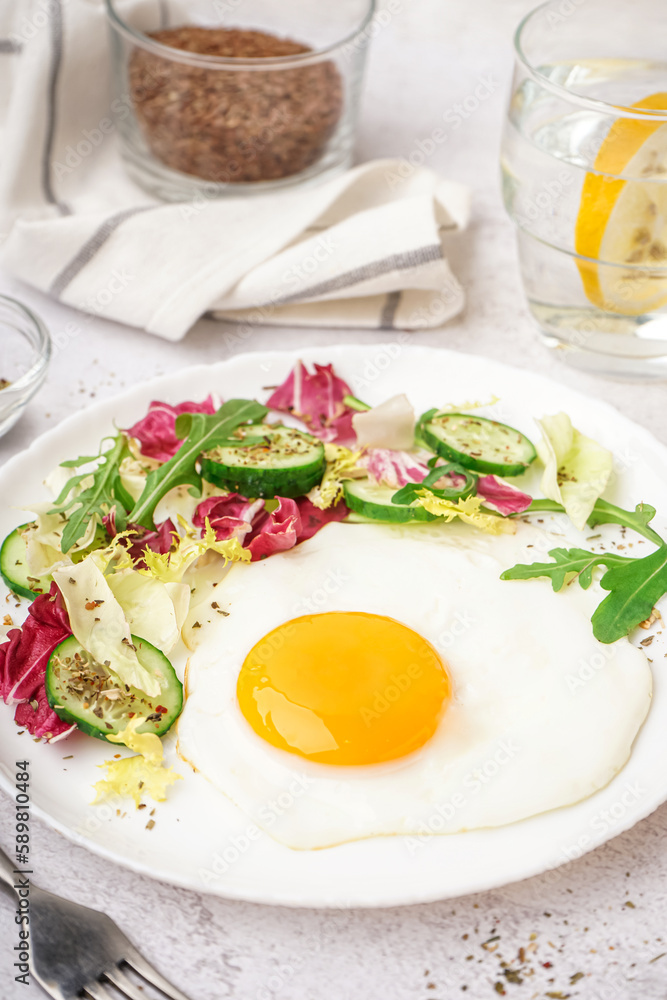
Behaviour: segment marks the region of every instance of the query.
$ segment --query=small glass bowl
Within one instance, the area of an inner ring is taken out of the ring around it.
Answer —
[[[131,177],[152,194],[169,202],[263,193],[335,175],[351,165],[363,73],[369,39],[375,34],[375,0],[337,0],[332,5],[313,0],[160,0],[159,4],[133,0],[105,0],[111,34],[114,98],[110,106],[117,123],[122,157]]]
[[[42,321],[23,304],[7,296],[0,295],[0,436],[4,435],[16,422],[22,414],[28,402],[41,386],[45,379],[51,354],[51,340],[47,329]]]

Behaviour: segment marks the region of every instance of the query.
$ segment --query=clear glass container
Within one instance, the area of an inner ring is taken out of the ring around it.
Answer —
[[[516,225],[520,269],[529,307],[546,344],[572,365],[606,375],[633,378],[667,378],[667,9],[664,0],[599,0],[549,0],[526,17],[515,35],[515,68],[502,145],[502,178],[505,207]]]
[[[143,187],[162,199],[175,201],[262,192],[335,174],[350,166],[367,44],[374,31],[374,0],[336,0],[335,4],[312,0],[166,0],[157,3],[140,0],[106,0],[111,36],[114,77],[114,110],[118,123],[123,156],[131,176]]]
[[[51,353],[51,342],[47,329],[41,320],[26,307],[13,299],[0,294],[0,436],[6,433],[18,420],[29,401],[41,386],[46,376]]]

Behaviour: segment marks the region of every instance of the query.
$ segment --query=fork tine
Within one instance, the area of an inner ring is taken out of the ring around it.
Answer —
[[[114,1000],[113,994],[107,986],[98,981],[92,981],[83,988],[86,994],[94,1000]]]
[[[106,970],[105,975],[116,988],[129,1000],[146,1000],[146,995],[143,989],[135,985],[132,981],[120,967],[116,966],[111,970]]]
[[[134,947],[131,947],[126,950],[123,960],[127,964],[132,968],[150,983],[158,988],[171,1000],[190,1000],[187,996],[166,980],[157,970],[152,967]]]

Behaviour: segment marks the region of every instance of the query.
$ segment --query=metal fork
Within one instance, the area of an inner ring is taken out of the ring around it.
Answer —
[[[128,1000],[146,1000],[146,994],[125,972],[124,965],[131,968],[171,1000],[189,1000],[184,994],[170,983],[144,959],[114,922],[105,914],[46,892],[29,883],[29,962],[32,978],[55,1000],[77,1000],[85,996],[95,1000],[112,1000],[116,996],[111,984]],[[18,895],[17,885],[24,877],[0,848],[0,880]]]

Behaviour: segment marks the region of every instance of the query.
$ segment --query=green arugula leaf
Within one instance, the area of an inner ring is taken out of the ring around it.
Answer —
[[[544,563],[518,564],[502,573],[501,580],[529,579],[540,577],[550,577],[554,591],[559,591],[576,576],[582,589],[588,589],[592,583],[593,569],[598,565],[604,565],[610,568],[638,561],[612,553],[595,553],[582,549],[555,548],[548,553],[554,562]]]
[[[81,456],[75,459],[67,460],[60,463],[60,466],[64,468],[71,468],[91,463],[99,458],[99,453],[92,456]]]
[[[418,483],[407,483],[391,496],[391,502],[395,504],[410,504],[420,495],[419,491],[423,489],[422,484]]]
[[[611,643],[626,635],[630,630],[649,617],[654,606],[667,590],[667,545],[640,559],[629,559],[622,565],[613,565],[600,580],[602,588],[611,592],[597,608],[592,617],[594,635],[600,642]]]
[[[62,534],[61,549],[63,553],[67,553],[85,533],[91,519],[97,516],[104,517],[114,505],[118,509],[128,497],[125,491],[119,488],[120,483],[118,471],[126,444],[124,435],[120,434],[113,438],[102,440],[111,440],[112,444],[110,448],[93,457],[85,456],[63,463],[64,467],[73,467],[99,459],[99,464],[95,470],[78,474],[70,478],[55,501],[51,513],[67,513],[67,523]],[[92,477],[92,484],[77,494],[72,495],[72,491],[86,479]]]
[[[603,565],[607,568],[600,581],[601,587],[609,592],[592,616],[593,631],[596,638],[603,643],[611,643],[621,638],[650,616],[654,606],[667,591],[667,543],[649,526],[657,511],[650,504],[638,503],[634,511],[628,511],[599,498],[587,522],[593,526],[604,523],[615,523],[630,528],[658,546],[654,552],[642,558],[630,558],[607,552],[595,553],[580,549],[555,549],[548,552],[553,561],[549,563],[519,564],[503,572],[501,576],[503,580],[550,577],[554,591],[559,590],[577,574],[582,589],[590,587],[594,566]],[[522,513],[552,512],[564,512],[563,506],[554,501],[538,498]]]
[[[630,528],[659,546],[664,544],[663,539],[649,525],[656,512],[655,508],[645,503],[638,503],[634,511],[628,511],[604,500],[598,499],[587,522],[593,527],[603,523],[616,523]],[[544,499],[533,500],[531,504],[520,516],[541,512],[558,513],[565,513],[564,507],[555,501]]]
[[[545,498],[533,499],[529,507],[517,515],[509,515],[512,516],[522,516],[535,513],[544,512],[565,513],[564,507],[556,501]]]
[[[187,484],[201,492],[201,477],[196,468],[198,459],[203,452],[228,440],[231,432],[242,423],[260,423],[268,412],[267,408],[253,400],[233,399],[223,404],[215,414],[188,413],[180,414],[176,421],[176,436],[184,439],[177,453],[164,464],[149,473],[142,493],[127,517],[130,522],[140,524],[150,529],[154,528],[153,515],[159,501],[174,487]]]
[[[643,503],[637,504],[634,511],[626,511],[600,498],[596,503],[588,522],[592,527],[602,523],[617,523],[632,529],[657,545],[661,546],[665,543],[659,534],[649,527],[649,523],[655,516],[656,510],[653,506]]]

